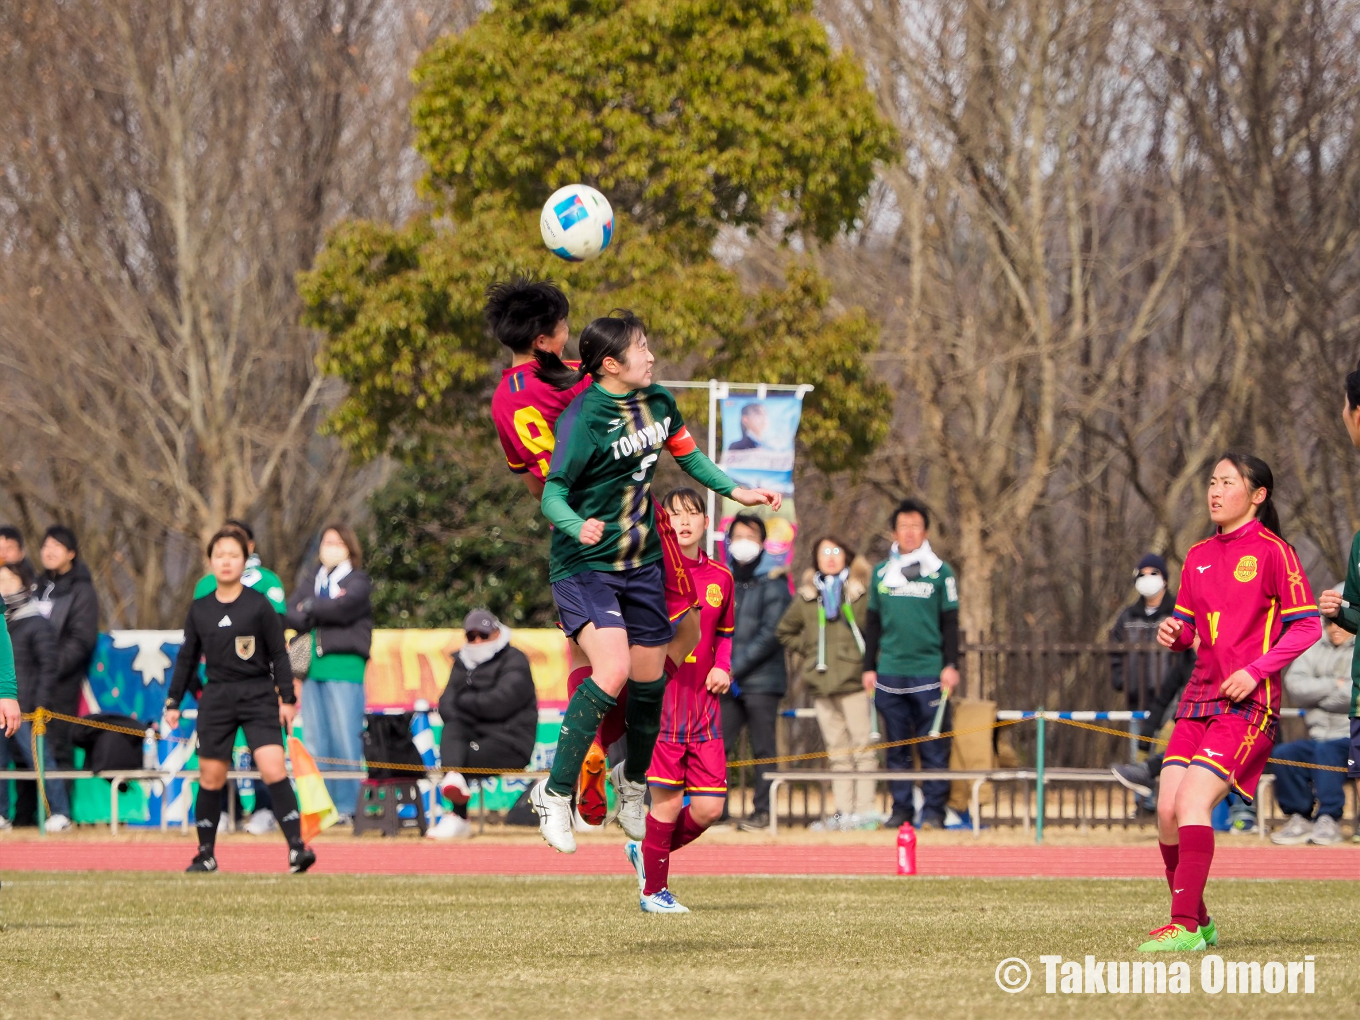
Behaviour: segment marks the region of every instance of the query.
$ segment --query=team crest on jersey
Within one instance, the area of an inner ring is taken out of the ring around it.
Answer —
[[[716,583],[711,583],[707,586],[706,593],[706,600],[711,607],[718,608],[722,605],[723,597],[723,592],[721,586]]]
[[[1257,576],[1258,563],[1256,557],[1249,555],[1245,555],[1239,560],[1232,575],[1240,582],[1249,582]]]
[[[239,636],[235,637],[235,650],[238,657],[243,660],[249,660],[254,655],[256,644],[256,638],[253,636]]]

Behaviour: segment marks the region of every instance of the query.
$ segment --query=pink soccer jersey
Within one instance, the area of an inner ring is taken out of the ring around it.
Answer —
[[[731,638],[734,627],[734,581],[731,572],[701,552],[697,560],[686,560],[686,566],[698,597],[700,636],[698,644],[667,685],[662,712],[659,740],[676,743],[702,742],[722,738],[718,697],[705,688],[708,675],[714,665],[730,672]]]
[[[1195,668],[1177,712],[1177,718],[1200,718],[1228,712],[1244,715],[1263,728],[1278,716],[1281,700],[1280,672],[1304,648],[1279,647],[1285,625],[1320,616],[1311,589],[1294,548],[1255,520],[1229,534],[1218,534],[1192,547],[1186,557],[1173,615],[1185,624],[1175,647],[1188,648],[1197,633],[1201,641]],[[1220,684],[1239,669],[1246,669],[1260,682],[1248,697],[1235,705],[1220,696]]]
[[[546,479],[555,445],[553,430],[562,411],[574,398],[592,383],[588,378],[569,390],[558,390],[538,379],[535,362],[506,369],[492,397],[492,415],[510,470],[516,473],[531,473],[541,482]]]

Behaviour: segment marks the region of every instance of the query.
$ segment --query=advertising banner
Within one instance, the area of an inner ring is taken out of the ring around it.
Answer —
[[[766,520],[767,537],[760,571],[790,564],[797,530],[797,520],[794,502],[794,464],[796,440],[802,409],[802,398],[794,394],[783,393],[760,397],[752,395],[726,397],[720,401],[722,446],[718,465],[734,480],[746,487],[773,489],[785,497],[778,515],[763,508],[756,512]],[[718,526],[724,533],[732,517],[745,509],[731,500],[723,500]]]
[[[427,764],[436,758],[442,723],[435,708],[449,677],[453,656],[465,641],[461,629],[410,629],[406,630],[375,630],[365,681],[366,711],[415,711],[419,703],[427,709],[412,720],[413,737]],[[109,711],[149,722],[159,721],[182,637],[182,631],[116,631],[101,635],[82,695],[80,715]],[[563,633],[555,628],[513,630],[512,644],[528,656],[538,696],[540,720],[530,768],[541,769],[551,767],[563,708],[567,702],[568,649]],[[194,784],[173,777],[177,770],[196,767],[193,738],[195,713],[189,703],[174,740],[160,739],[154,766],[170,771],[166,821],[177,826],[192,807]],[[158,826],[161,822],[160,783],[132,783],[120,796],[120,820],[125,823]],[[106,822],[109,816],[109,789],[106,780],[75,780],[72,809],[75,822]],[[529,784],[524,780],[507,777],[487,783],[482,793],[489,810],[509,808]],[[236,764],[248,769],[250,756],[243,747],[237,749]],[[248,786],[241,791],[248,811],[254,798]]]

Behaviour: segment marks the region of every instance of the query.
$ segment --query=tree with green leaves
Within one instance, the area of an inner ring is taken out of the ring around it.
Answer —
[[[324,331],[323,367],[349,387],[329,426],[362,455],[425,449],[481,412],[500,352],[481,319],[484,288],[517,272],[557,279],[572,301],[575,328],[615,307],[629,306],[646,317],[663,358],[700,372],[737,371],[748,381],[815,383],[803,417],[804,446],[823,471],[852,467],[882,438],[890,411],[889,392],[863,366],[877,342],[877,328],[861,310],[834,313],[810,258],[790,255],[785,284],[749,292],[712,252],[721,230],[769,229],[809,251],[857,227],[876,162],[891,157],[894,139],[851,56],[834,53],[809,0],[513,0],[497,5],[462,36],[444,38],[427,52],[415,71],[418,90],[412,111],[431,212],[401,226],[351,221],[335,228],[312,270],[299,278],[308,324]],[[557,186],[578,181],[591,183],[610,197],[616,212],[615,242],[601,259],[565,264],[542,247],[536,221],[541,203]]]

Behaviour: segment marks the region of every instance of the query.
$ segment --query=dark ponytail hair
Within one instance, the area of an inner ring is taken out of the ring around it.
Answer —
[[[561,373],[540,367],[538,374],[540,379],[560,390],[570,389],[588,377],[599,380],[605,358],[612,358],[621,362],[626,361],[628,350],[638,334],[645,334],[646,328],[644,321],[629,310],[616,309],[608,316],[595,319],[580,333],[579,346],[581,361],[579,369],[574,371],[564,365]]]
[[[508,282],[491,285],[487,290],[484,313],[491,332],[499,342],[517,354],[531,354],[537,362],[539,377],[551,382],[549,376],[559,377],[572,371],[558,355],[533,347],[536,338],[554,334],[559,324],[568,318],[570,309],[568,298],[552,280],[535,281],[521,274]]]
[[[1264,461],[1252,455],[1231,450],[1223,453],[1215,463],[1220,463],[1225,460],[1233,464],[1241,476],[1253,491],[1260,488],[1265,488],[1267,494],[1263,503],[1256,509],[1255,516],[1266,528],[1277,535],[1281,534],[1280,518],[1273,502],[1274,479],[1271,469]]]
[[[1360,366],[1346,375],[1344,383],[1348,407],[1353,410],[1360,407]]]

